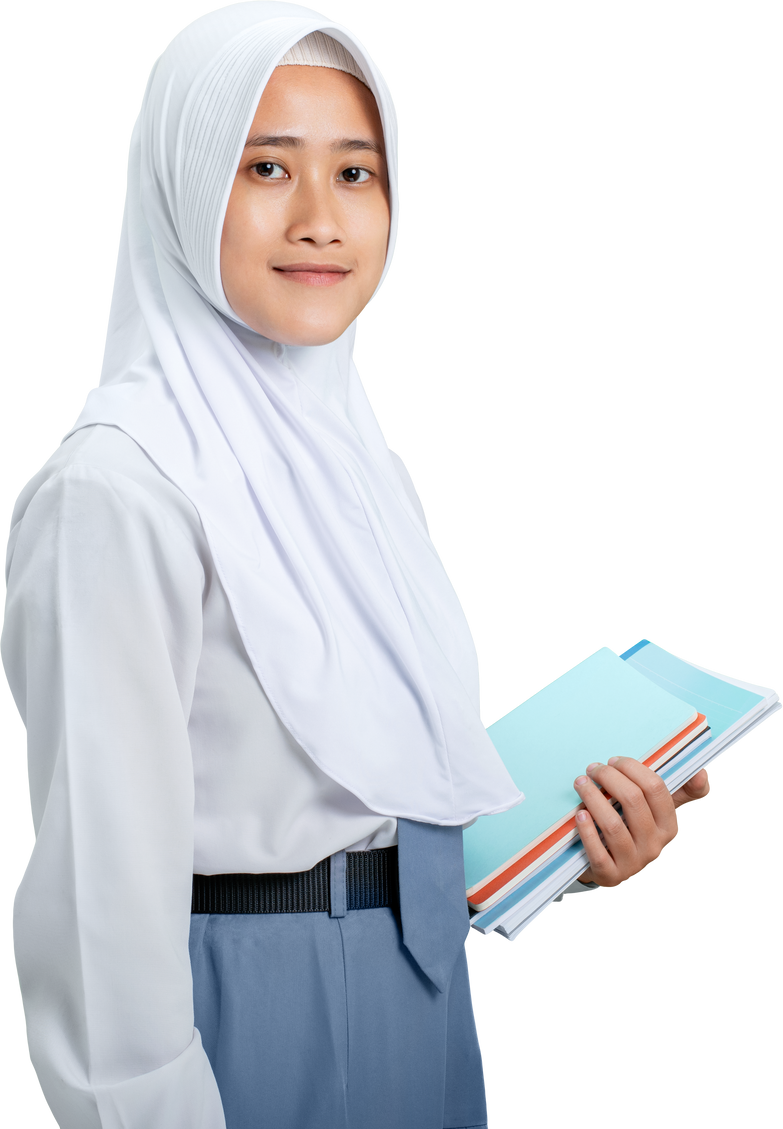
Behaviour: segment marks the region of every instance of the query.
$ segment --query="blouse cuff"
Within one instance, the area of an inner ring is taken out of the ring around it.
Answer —
[[[225,1120],[218,1088],[198,1031],[194,1030],[193,1039],[185,1051],[172,1061],[155,1070],[112,1085],[96,1086],[94,1092],[102,1129],[225,1129]]]

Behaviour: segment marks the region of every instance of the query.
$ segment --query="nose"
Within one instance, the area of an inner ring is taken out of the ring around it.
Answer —
[[[302,242],[321,247],[343,243],[344,233],[340,222],[338,205],[330,186],[320,175],[301,178],[296,190],[292,195],[287,237],[292,242]]]

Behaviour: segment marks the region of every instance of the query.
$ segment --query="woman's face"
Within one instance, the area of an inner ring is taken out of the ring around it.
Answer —
[[[386,255],[390,217],[382,128],[374,96],[360,81],[343,72],[322,67],[286,66],[275,69],[259,103],[232,188],[221,238],[221,271],[223,287],[230,306],[246,324],[267,338],[289,345],[320,345],[337,339],[369,301],[381,277]]]

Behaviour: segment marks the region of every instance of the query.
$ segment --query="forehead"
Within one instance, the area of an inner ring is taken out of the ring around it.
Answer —
[[[291,65],[276,68],[265,88],[257,108],[249,134],[294,135],[306,141],[330,141],[348,136],[363,137],[383,145],[383,134],[379,113],[373,95],[365,85],[351,75],[331,68]]]

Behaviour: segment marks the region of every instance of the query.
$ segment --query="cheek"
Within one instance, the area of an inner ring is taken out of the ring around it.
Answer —
[[[237,190],[235,185],[230,197],[225,216],[221,235],[220,254],[220,265],[223,288],[230,300],[236,292],[238,287],[241,262],[238,252],[242,242],[242,232],[244,217],[242,208],[237,198]]]
[[[373,286],[377,284],[384,267],[387,253],[390,222],[389,208],[385,201],[379,201],[362,216],[360,239],[365,251],[368,271],[372,273],[375,278]]]
[[[221,239],[221,269],[224,285],[236,284],[242,277],[250,277],[265,267],[266,260],[271,252],[280,225],[273,208],[262,207],[257,193],[247,191],[242,184],[237,184],[232,191],[225,217]]]

